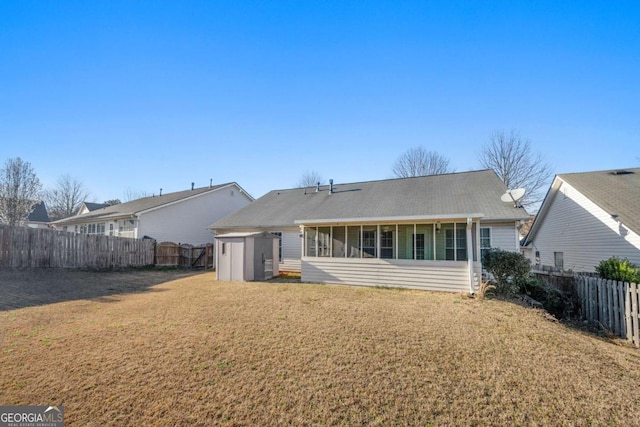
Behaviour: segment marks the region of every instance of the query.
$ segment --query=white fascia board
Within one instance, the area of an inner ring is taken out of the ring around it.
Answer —
[[[188,200],[207,195],[211,193],[231,187],[235,187],[243,194],[244,194],[253,201],[253,198],[235,183],[230,183],[230,184],[207,191],[170,202],[157,206],[143,210],[135,212],[135,215],[139,217],[140,215],[144,214],[160,209],[180,203]]]
[[[319,219],[297,220],[293,222],[296,224],[302,225],[313,224],[346,223],[371,223],[394,222],[428,221],[463,219],[466,221],[467,218],[480,219],[484,217],[484,214],[480,213],[463,213],[459,214],[435,215],[394,216],[388,217],[374,217],[352,218],[335,218]]]
[[[557,175],[556,175],[535,217],[529,232],[522,241],[522,246],[526,246],[533,241],[540,225],[543,221],[553,201],[556,196],[558,191],[562,184],[567,185],[573,189],[569,184]]]

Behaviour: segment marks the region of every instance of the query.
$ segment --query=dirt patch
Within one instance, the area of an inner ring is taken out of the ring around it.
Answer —
[[[640,408],[633,399],[640,381],[640,353],[546,319],[541,312],[503,301],[470,299],[459,295],[402,290],[282,283],[233,283],[216,281],[212,272],[150,286],[153,292],[122,293],[103,298],[81,299],[0,312],[0,401],[4,404],[63,404],[68,426],[129,425],[501,425],[634,425],[640,417]]]

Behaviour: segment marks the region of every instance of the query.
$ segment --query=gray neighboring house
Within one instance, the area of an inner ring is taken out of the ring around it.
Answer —
[[[640,265],[640,167],[627,169],[595,171],[591,172],[560,174],[555,177],[528,234],[522,242],[523,253],[531,259],[533,263],[546,267],[583,272],[593,272],[600,261],[615,256],[628,259],[632,262]]]
[[[94,209],[96,207],[86,202],[82,207],[79,214],[53,222],[55,228],[74,233],[107,235],[132,238],[152,237],[159,242],[167,241],[192,244],[213,243],[213,237],[207,228],[209,224],[251,203],[254,199],[235,182],[146,197],[123,203]]]
[[[491,169],[470,172],[291,189],[271,191],[251,204],[210,225],[216,236],[231,233],[268,232],[281,236],[279,249],[280,271],[301,271],[302,280],[307,282],[402,287],[442,291],[475,292],[481,280],[481,253],[493,247],[519,252],[518,226],[530,217],[525,210],[499,200],[506,190],[505,185]]]
[[[50,220],[46,207],[45,202],[41,201],[34,206],[31,212],[24,223],[27,227],[32,228],[49,228],[49,224]]]

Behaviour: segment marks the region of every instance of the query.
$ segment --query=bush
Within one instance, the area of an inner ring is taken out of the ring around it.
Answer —
[[[519,292],[526,295],[539,302],[543,305],[544,309],[556,317],[560,319],[571,316],[573,309],[573,304],[570,297],[559,290],[547,284],[541,280],[533,276],[529,276],[526,281],[520,283]]]
[[[518,292],[521,285],[529,280],[531,269],[530,261],[521,254],[497,249],[492,249],[486,253],[482,260],[483,267],[493,275],[495,281],[496,293],[503,294],[513,294]]]
[[[627,259],[622,259],[615,257],[613,257],[606,260],[602,260],[595,268],[600,277],[607,280],[611,280],[634,283],[640,283],[640,269],[634,264]]]

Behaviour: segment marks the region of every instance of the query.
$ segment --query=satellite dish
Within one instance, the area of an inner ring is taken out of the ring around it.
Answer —
[[[508,190],[501,196],[501,200],[506,203],[514,202],[514,207],[522,207],[519,205],[519,201],[524,197],[525,193],[525,188],[516,188],[518,189]]]

